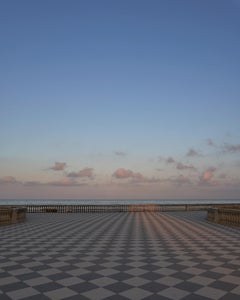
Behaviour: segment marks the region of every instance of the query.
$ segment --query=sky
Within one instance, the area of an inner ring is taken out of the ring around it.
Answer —
[[[240,199],[240,0],[139,0],[103,1],[83,0],[34,1],[0,0],[0,199],[200,199]]]

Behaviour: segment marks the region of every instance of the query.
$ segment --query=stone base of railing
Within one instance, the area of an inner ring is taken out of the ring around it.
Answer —
[[[27,208],[23,207],[15,207],[1,206],[0,209],[0,225],[10,224],[14,224],[19,223],[25,221],[26,218]]]
[[[240,209],[236,209],[232,208],[233,209],[225,208],[209,208],[207,217],[208,221],[209,221],[221,224],[228,225],[236,226],[240,226]]]

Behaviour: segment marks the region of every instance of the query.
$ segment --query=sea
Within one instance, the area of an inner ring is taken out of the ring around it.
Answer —
[[[0,199],[0,205],[104,205],[137,204],[153,204],[170,205],[174,205],[178,204],[182,205],[189,204],[202,204],[200,205],[209,204],[240,204],[240,199],[90,199],[60,199]]]

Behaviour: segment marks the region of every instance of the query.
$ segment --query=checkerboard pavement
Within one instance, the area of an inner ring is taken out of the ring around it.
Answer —
[[[50,299],[57,300],[64,299],[73,300],[130,299],[137,300],[144,299],[181,300],[236,300],[240,298],[240,229],[206,222],[206,212],[181,212],[171,213],[149,212],[134,212],[132,213],[99,213],[65,214],[29,214],[25,223],[0,227],[0,300],[10,299],[15,300],[23,299],[40,300]]]

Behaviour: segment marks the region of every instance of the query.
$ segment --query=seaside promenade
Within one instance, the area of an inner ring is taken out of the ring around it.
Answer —
[[[28,214],[26,222],[20,224],[0,226],[0,299],[58,300],[62,299],[75,300],[87,299],[94,300],[109,299],[121,300],[125,299],[196,300],[240,300],[240,228],[226,226],[208,222],[206,218],[206,211],[190,212],[123,212],[62,214]]]

